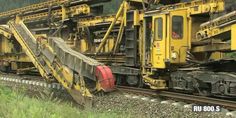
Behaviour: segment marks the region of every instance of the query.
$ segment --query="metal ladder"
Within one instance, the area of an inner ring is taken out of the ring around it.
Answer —
[[[137,34],[138,30],[137,32],[137,27],[134,26],[134,11],[128,11],[126,17],[127,15],[126,20],[126,24],[127,24],[125,28],[125,47],[126,61],[125,65],[128,66],[134,66],[136,65],[137,57],[137,41],[138,39]]]

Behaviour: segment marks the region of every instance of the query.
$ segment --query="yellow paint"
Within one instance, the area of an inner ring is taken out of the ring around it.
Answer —
[[[231,26],[231,50],[236,50],[236,24],[235,24]]]
[[[138,10],[134,10],[134,24],[135,26],[140,25],[140,20],[139,17],[140,19],[139,15],[139,11]]]
[[[151,59],[152,67],[155,68],[159,68],[163,69],[166,68],[165,60],[167,59],[166,57],[168,50],[165,48],[168,46],[166,37],[165,33],[166,35],[166,28],[167,30],[166,23],[166,15],[164,14],[160,15],[158,15],[153,17],[152,29],[154,34],[154,38],[151,48]],[[161,25],[159,24],[158,23],[158,19],[162,20],[163,28],[162,39],[158,37],[158,25]]]
[[[180,64],[182,63],[186,63],[186,52],[189,47],[188,44],[190,43],[188,43],[190,39],[188,39],[188,34],[189,36],[191,32],[188,31],[187,26],[188,23],[187,18],[187,14],[186,10],[178,10],[170,12],[170,22],[169,20],[170,25],[170,29],[168,34],[170,35],[170,57],[171,63],[176,63]],[[184,18],[183,19],[183,33],[181,37],[179,38],[174,38],[174,31],[172,31],[173,26],[172,21],[175,16]]]
[[[219,52],[213,52],[210,57],[210,59],[212,59],[217,60],[222,59],[223,55],[223,53]]]
[[[84,52],[88,50],[88,45],[85,39],[81,39],[80,41],[80,45],[79,45],[81,53],[82,52]]]
[[[110,34],[118,19],[121,15],[123,12],[124,14],[124,9],[126,9],[126,4],[127,4],[125,0],[124,2],[121,3],[123,4],[121,4],[119,9],[116,15],[114,20],[113,20],[106,33],[102,39],[101,42],[98,47],[96,51],[96,53],[100,51],[101,51],[101,50],[107,41],[108,38]]]
[[[62,14],[62,21],[63,21],[68,18],[68,13],[67,15],[68,12],[66,11],[68,11],[66,7],[63,5],[62,6],[62,10],[61,8]]]
[[[78,22],[76,22],[80,25],[78,26],[95,26],[99,23],[104,22],[112,22],[115,18],[115,16],[113,15],[109,15],[111,16],[97,16],[90,18],[88,18],[78,19]],[[121,16],[120,18],[118,18],[116,23],[119,24],[122,20]]]
[[[145,81],[147,85],[148,84],[152,89],[154,89],[160,90],[167,89],[167,85],[165,80],[160,79],[156,79],[146,76],[143,77],[144,83]]]
[[[166,68],[166,62],[170,61],[170,63],[178,64],[182,64],[186,63],[186,52],[190,47],[190,41],[189,37],[191,36],[191,32],[188,31],[192,29],[188,26],[190,21],[187,18],[187,11],[185,10],[174,10],[176,11],[171,11],[168,15],[162,14],[158,14],[154,16],[153,17],[152,29],[154,38],[151,45],[151,63],[153,68],[158,68],[162,69]],[[172,30],[173,25],[172,22],[173,17],[177,17],[175,16],[183,18],[183,32],[181,37],[177,38],[175,38]],[[158,38],[158,33],[157,29],[159,24],[158,25],[157,19],[162,19],[163,21],[163,29],[162,39]]]
[[[62,9],[57,10],[53,10],[52,9],[51,14],[57,17],[58,18],[64,19],[64,20],[70,16],[71,17],[81,14],[89,14],[91,11],[89,6],[85,4],[81,4],[83,5],[79,5],[66,8],[63,6],[62,5]],[[48,12],[39,12],[41,13],[26,15],[27,16],[22,16],[22,20],[24,20],[24,22],[28,22],[36,20],[41,20],[39,19],[47,18],[49,14]]]
[[[22,47],[22,48],[29,57],[33,64],[34,64],[36,68],[38,68],[40,74],[44,77],[48,79],[49,78],[47,74],[46,73],[46,72],[43,67],[39,62],[33,53],[32,50],[29,49],[28,44],[27,46],[23,39],[18,33],[16,29],[12,23],[10,21],[10,28],[15,38],[19,43]],[[23,23],[22,21],[17,23],[19,23],[19,25],[23,25],[21,26],[26,27]],[[35,37],[32,35],[31,33],[31,37]]]
[[[167,67],[166,62],[170,62],[170,64],[186,64],[186,51],[191,48],[191,40],[192,36],[191,32],[193,28],[192,27],[191,15],[195,15],[204,13],[213,12],[224,11],[224,4],[223,0],[216,1],[207,1],[203,4],[202,1],[192,1],[189,3],[182,3],[169,6],[163,6],[161,10],[154,13],[152,17],[153,18],[152,25],[153,36],[152,38],[151,45],[150,54],[146,54],[145,44],[145,40],[142,35],[143,31],[139,30],[139,53],[142,57],[139,58],[142,62],[143,72],[149,75],[154,75],[158,69],[166,69]],[[111,24],[97,50],[97,52],[111,52],[114,46],[115,38],[111,37],[110,33],[115,25],[122,24],[120,28],[127,25],[126,15],[130,7],[129,1],[124,1],[121,6],[116,15],[100,16],[79,18],[77,21],[78,25],[77,27],[84,27],[95,26],[101,23],[111,23]],[[68,68],[65,67],[58,62],[52,66],[50,62],[45,58],[44,60],[51,70],[53,75],[65,88],[69,90],[73,88],[79,91],[86,96],[92,96],[86,87],[82,77],[78,83],[73,83],[73,76]],[[28,58],[25,56],[21,56],[17,58],[16,56],[10,56],[0,57],[0,59],[18,60],[27,61],[31,60],[35,66],[44,77],[48,78],[44,69],[45,69],[39,62],[32,52],[27,46],[20,36],[17,33],[13,26],[11,30],[13,34],[16,39],[20,44],[25,52],[28,56]],[[52,10],[52,15],[63,20],[81,14],[87,14],[91,13],[89,5],[81,5],[77,6],[67,7],[62,6],[62,8],[58,10]],[[172,38],[172,20],[174,16],[183,16],[183,36],[178,39]],[[144,82],[148,84],[151,88],[156,89],[165,89],[167,85],[165,80],[160,77],[156,78],[152,78],[148,76],[144,76]],[[6,53],[12,53],[13,45],[10,43],[9,38],[12,34],[8,32],[5,32],[0,29],[0,34],[1,34],[8,38],[2,40],[0,46],[1,52]],[[42,13],[33,14],[20,17],[16,17],[16,22],[21,24],[21,20],[27,21],[31,21],[48,17],[48,12],[44,12]],[[144,16],[144,11],[136,9],[134,12],[134,26],[139,26],[142,30],[142,23]],[[236,32],[236,25],[233,25],[231,31],[231,50],[236,50],[236,36],[234,32]],[[84,52],[93,47],[89,47],[86,39],[82,39],[79,43],[80,52]],[[162,39],[159,38],[157,34],[157,28],[160,24],[155,21],[159,18],[162,18],[163,22],[163,27]],[[209,36],[216,35],[226,31],[231,30],[229,28],[225,29],[214,29],[210,31],[208,29],[203,31],[209,32]],[[218,59],[222,57],[221,53],[216,52],[211,55],[211,59]],[[150,63],[146,64],[147,55],[151,55]],[[48,46],[47,42],[42,43],[49,49],[53,52],[53,50]],[[12,11],[6,14],[0,14],[0,16],[5,16],[15,12]],[[29,9],[41,8],[42,7],[32,6]],[[98,82],[96,88],[100,90],[101,88]],[[107,58],[103,58],[102,61],[103,61]],[[123,31],[121,28],[119,32]],[[136,1],[142,1],[140,0],[133,0]],[[58,0],[56,3],[60,3]],[[205,51],[203,47],[203,52]],[[113,58],[117,59],[116,57]]]
[[[114,38],[112,38],[108,40],[108,52],[111,52],[114,46]]]

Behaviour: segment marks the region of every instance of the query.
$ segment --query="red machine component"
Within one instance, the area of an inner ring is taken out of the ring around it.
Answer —
[[[104,92],[108,92],[114,90],[115,88],[115,79],[110,68],[106,66],[97,66],[96,71],[96,76],[100,85]]]

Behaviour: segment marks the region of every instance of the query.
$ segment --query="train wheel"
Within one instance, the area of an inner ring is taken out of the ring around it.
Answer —
[[[201,90],[199,93],[199,95],[204,96],[210,96],[211,95],[209,90]]]
[[[140,78],[139,81],[138,87],[141,88],[145,87],[143,86],[145,85],[142,77],[138,77]]]
[[[193,82],[193,86],[196,90],[197,93],[195,94],[202,96],[210,96],[211,95],[211,91],[209,90],[211,90],[209,85],[205,84],[207,83],[202,83],[194,79]],[[204,88],[200,86],[203,86],[204,84]]]
[[[139,76],[127,76],[126,81],[128,84],[128,85],[133,86],[139,86],[140,80],[138,77]]]
[[[122,83],[123,77],[118,75],[116,77],[116,85],[122,85]]]
[[[210,96],[211,94],[211,92],[209,88],[198,88],[200,87],[196,88],[196,89],[198,93],[197,94],[201,96]]]

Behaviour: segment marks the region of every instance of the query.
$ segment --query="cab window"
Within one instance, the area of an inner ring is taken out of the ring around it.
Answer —
[[[172,19],[172,38],[175,39],[182,39],[183,37],[183,17],[181,16],[173,16]]]
[[[163,36],[163,19],[162,18],[159,18],[155,19],[155,39],[158,40],[162,40]]]

